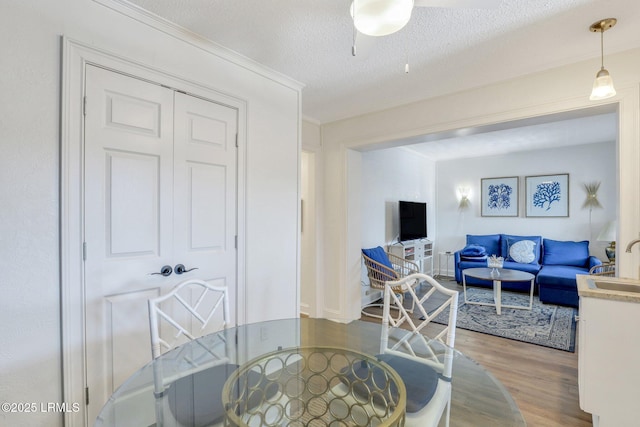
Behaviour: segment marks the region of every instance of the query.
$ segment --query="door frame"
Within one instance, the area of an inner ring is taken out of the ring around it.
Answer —
[[[79,412],[66,412],[64,416],[65,426],[84,426],[89,424],[86,408],[86,366],[85,353],[84,278],[83,249],[84,235],[83,162],[84,129],[83,106],[85,79],[85,65],[91,64],[140,79],[178,89],[195,96],[233,108],[238,112],[237,207],[236,225],[238,237],[236,283],[236,324],[246,324],[245,251],[246,182],[247,100],[230,95],[210,86],[162,70],[62,36],[62,76],[60,134],[60,254],[62,383],[63,401],[80,403]]]
[[[318,317],[318,313],[321,313],[321,302],[324,297],[322,291],[323,287],[318,285],[323,282],[319,267],[320,263],[318,250],[320,238],[318,225],[319,221],[320,180],[319,175],[321,158],[319,150],[315,149],[303,148],[300,156],[302,164],[306,155],[308,160],[306,172],[301,169],[301,206],[300,213],[301,217],[300,238],[300,313],[310,317]],[[302,180],[306,180],[307,188],[303,188]],[[307,300],[303,300],[303,291],[306,291]],[[308,270],[304,271],[305,265]]]

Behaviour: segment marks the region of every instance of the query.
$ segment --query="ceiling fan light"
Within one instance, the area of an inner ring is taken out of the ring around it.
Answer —
[[[616,95],[616,91],[614,87],[612,79],[609,73],[606,69],[602,68],[597,74],[594,82],[592,92],[590,96],[590,100],[599,100],[606,99],[612,97]]]
[[[397,32],[407,24],[410,19],[414,4],[414,0],[353,0],[351,7],[351,13],[356,29],[361,33],[372,36],[385,36]]]

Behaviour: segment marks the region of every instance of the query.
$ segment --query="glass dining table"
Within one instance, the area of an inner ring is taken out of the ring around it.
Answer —
[[[187,423],[169,415],[180,407],[192,410],[204,389],[212,406],[229,409],[230,405],[228,393],[212,367],[223,365],[245,373],[258,370],[265,376],[273,375],[269,368],[275,358],[281,363],[274,370],[290,371],[286,361],[295,360],[290,366],[308,366],[313,372],[312,357],[318,357],[318,352],[331,354],[322,356],[329,366],[338,352],[343,360],[371,360],[375,365],[375,355],[379,353],[382,329],[382,324],[364,321],[342,323],[324,319],[300,318],[268,321],[233,327],[194,340],[164,354],[140,369],[116,390],[106,403],[95,421],[95,426],[130,427],[200,425],[200,421],[193,417]],[[515,427],[526,426],[524,419],[513,399],[501,383],[480,365],[460,352],[448,348],[439,342],[433,342],[436,353],[453,355],[450,426],[494,426]],[[405,390],[401,384],[392,385],[394,392],[388,395],[394,410],[387,413],[388,422],[383,420],[379,425],[402,425],[402,418],[398,414],[403,408],[404,398],[398,397]],[[245,377],[243,382],[237,379],[235,385],[244,384],[249,402],[258,393],[262,399],[269,399],[268,387],[251,386],[251,378]],[[398,339],[411,332],[402,329],[392,328]],[[385,375],[387,382],[397,381],[398,376],[391,372]],[[299,421],[282,425],[315,425]],[[294,379],[299,378],[298,371],[294,370],[288,375]]]

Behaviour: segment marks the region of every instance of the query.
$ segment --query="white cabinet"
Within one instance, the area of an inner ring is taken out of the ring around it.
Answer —
[[[640,303],[629,300],[612,300],[610,295],[601,297],[587,296],[581,291],[579,311],[578,373],[580,408],[593,415],[593,425],[597,427],[614,427],[638,425],[640,414],[640,408],[637,403],[640,380],[640,330],[637,326],[640,322]],[[578,275],[579,287],[584,286],[587,276]]]
[[[389,252],[397,256],[417,263],[420,267],[421,272],[433,276],[433,242],[426,239],[401,242],[394,244],[389,247]]]

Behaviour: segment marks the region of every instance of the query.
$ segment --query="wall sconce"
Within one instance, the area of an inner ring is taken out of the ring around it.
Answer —
[[[607,18],[594,23],[588,28],[592,32],[600,32],[601,36],[601,68],[598,72],[595,79],[591,95],[590,96],[590,100],[600,100],[609,98],[615,96],[616,94],[612,79],[608,71],[604,68],[603,57],[604,59],[603,40],[603,35],[605,31],[613,27],[618,21],[614,18]]]
[[[600,186],[600,182],[595,182],[591,183],[584,183],[584,187],[587,194],[587,198],[583,204],[581,208],[589,208],[590,210],[594,208],[601,208],[602,206],[598,200],[597,195]]]
[[[468,208],[470,204],[469,198],[470,189],[467,187],[459,187],[457,191],[458,192],[459,200],[459,206],[458,206],[460,210],[464,210]]]

